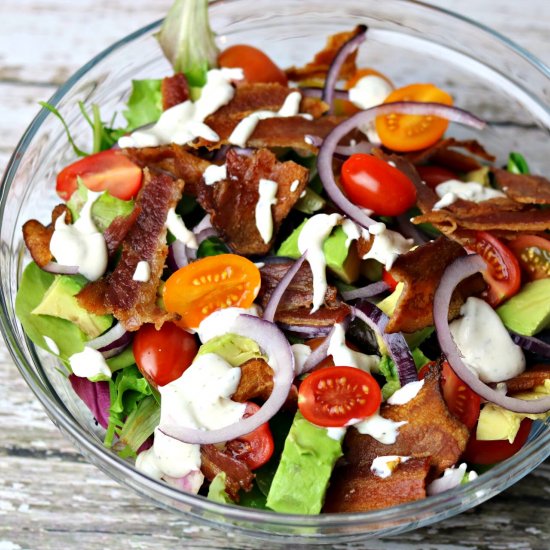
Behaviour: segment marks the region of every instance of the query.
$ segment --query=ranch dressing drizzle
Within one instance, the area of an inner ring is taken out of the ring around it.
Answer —
[[[385,478],[390,477],[399,464],[407,462],[411,457],[407,456],[391,455],[386,456],[380,456],[375,458],[372,462],[370,469],[372,473],[376,476],[381,478]]]
[[[175,208],[170,208],[167,215],[166,225],[168,230],[180,241],[190,248],[197,249],[198,245],[195,234],[187,228],[181,217],[175,212]]]
[[[175,143],[181,145],[188,143],[199,137],[214,142],[219,141],[219,135],[203,122],[206,118],[231,101],[235,93],[235,88],[231,85],[231,80],[241,80],[244,76],[241,68],[221,68],[208,71],[206,85],[202,88],[200,98],[195,102],[188,100],[173,107],[163,112],[157,122],[151,128],[134,131],[130,136],[124,136],[119,139],[118,144],[121,148],[132,147],[147,147]]]
[[[441,199],[433,206],[433,210],[438,210],[446,207],[461,199],[476,202],[481,202],[489,199],[503,197],[507,196],[502,192],[475,182],[465,182],[458,180],[452,179],[439,184],[435,189],[436,193]]]
[[[148,282],[150,279],[151,271],[149,263],[146,261],[139,261],[132,277],[134,281],[143,282]]]
[[[278,188],[278,184],[274,181],[262,178],[259,182],[259,198],[255,208],[255,216],[256,226],[264,242],[267,243],[271,240],[273,233],[273,219],[271,210],[271,206],[276,205],[277,201],[276,197]]]
[[[301,254],[306,253],[306,258],[312,271],[313,277],[313,306],[310,313],[314,313],[323,305],[325,294],[327,289],[326,270],[326,261],[323,249],[323,244],[326,239],[331,233],[334,227],[340,223],[342,216],[338,214],[317,214],[308,220],[301,231],[298,240],[298,247]]]
[[[376,260],[383,264],[386,270],[390,270],[394,262],[398,256],[407,252],[414,246],[413,240],[404,238],[401,234],[387,229],[384,223],[379,222],[372,225],[368,228],[370,234],[374,236],[374,240],[372,246],[368,252],[364,255],[362,259],[367,259],[371,258]]]
[[[371,356],[353,350],[347,346],[345,339],[345,332],[343,324],[339,323],[334,326],[330,340],[327,355],[332,356],[335,365],[340,366],[350,366],[368,372],[377,367],[379,363],[379,357],[375,355]]]
[[[397,439],[400,427],[408,423],[407,421],[396,422],[381,416],[378,412],[364,420],[357,422],[357,420],[353,420],[348,423],[348,425],[354,425],[359,432],[359,433],[369,435],[381,443],[386,444],[393,444]]]
[[[102,354],[97,350],[87,346],[85,346],[83,351],[72,355],[69,358],[69,363],[74,374],[79,377],[92,379],[100,377],[103,379],[110,379],[112,375],[111,371]]]
[[[103,234],[99,232],[92,218],[91,211],[92,205],[102,194],[88,190],[87,199],[80,212],[78,220],[72,225],[65,224],[65,215],[57,217],[55,228],[50,243],[50,251],[58,263],[69,266],[78,266],[78,272],[91,281],[95,281],[103,275],[107,267],[108,259],[107,246]]]
[[[206,169],[203,173],[203,178],[206,185],[213,185],[227,178],[227,168],[226,164],[218,166],[219,165],[212,164],[206,168]]]

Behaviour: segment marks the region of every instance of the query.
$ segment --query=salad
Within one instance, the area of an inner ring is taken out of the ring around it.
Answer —
[[[99,105],[80,109],[93,130],[92,148],[81,149],[65,130],[78,159],[58,173],[54,187],[62,202],[53,209],[51,221],[27,220],[22,230],[32,260],[22,274],[15,311],[30,341],[57,356],[73,388],[104,431],[104,444],[154,479],[216,501],[293,514],[370,511],[422,499],[470,481],[492,465],[513,456],[527,441],[533,422],[547,420],[550,409],[550,255],[550,180],[530,173],[527,159],[513,151],[504,167],[476,140],[458,140],[447,133],[450,120],[482,131],[485,121],[453,105],[453,98],[436,83],[413,83],[395,88],[389,69],[357,66],[357,52],[369,35],[365,26],[334,34],[309,63],[286,69],[249,43],[217,49],[204,0],[176,0],[156,37],[175,74],[164,78],[132,81],[122,128],[104,124]],[[44,103],[61,121],[63,114]]]

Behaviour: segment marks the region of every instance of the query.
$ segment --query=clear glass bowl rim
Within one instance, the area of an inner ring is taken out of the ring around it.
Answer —
[[[69,413],[62,402],[53,398],[27,369],[25,357],[20,350],[16,335],[12,330],[6,297],[2,291],[0,295],[0,326],[10,353],[27,384],[38,398],[52,420],[102,471],[143,495],[155,499],[155,494],[163,499],[157,503],[165,507],[168,499],[191,508],[183,515],[192,515],[201,521],[221,526],[217,521],[197,514],[196,509],[237,522],[246,522],[248,528],[240,528],[253,534],[250,524],[256,522],[285,526],[286,536],[289,528],[316,528],[367,527],[374,524],[386,525],[392,531],[399,526],[403,529],[412,518],[419,518],[418,527],[455,514],[480,503],[501,492],[526,475],[550,455],[550,429],[547,429],[519,453],[467,484],[438,495],[390,508],[368,512],[337,514],[323,514],[315,516],[284,514],[217,503],[200,496],[188,494],[151,479],[137,471],[133,466],[114,455],[89,435],[87,431],[69,417]],[[415,0],[399,0],[450,17],[472,26],[489,35],[521,57],[550,80],[550,67],[528,51],[505,36],[487,26],[447,9]],[[141,28],[109,46],[76,71],[53,95],[48,102],[55,107],[74,85],[109,54],[156,29],[163,20],[158,20]],[[43,107],[24,133],[9,161],[0,186],[0,221],[6,208],[9,188],[27,148],[50,112]],[[210,5],[232,2],[236,0],[211,0]],[[312,533],[303,538],[313,542],[317,534]],[[259,534],[278,536],[276,532],[263,531]],[[550,114],[550,106],[545,107]],[[0,265],[0,274],[4,269]]]

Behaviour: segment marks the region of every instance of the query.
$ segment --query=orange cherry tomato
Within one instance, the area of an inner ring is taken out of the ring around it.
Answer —
[[[343,427],[351,420],[365,418],[375,413],[380,405],[382,398],[380,387],[374,378],[368,373],[357,368],[344,366],[336,366],[317,370],[308,375],[300,385],[298,397],[298,407],[304,418],[316,425],[327,427]]]
[[[271,83],[275,82],[286,86],[288,82],[285,73],[262,51],[250,45],[235,45],[229,47],[220,53],[218,57],[218,63],[221,67],[234,68],[242,68],[244,73],[244,78],[247,83]]]
[[[110,149],[83,158],[66,167],[58,174],[56,182],[56,191],[63,200],[67,201],[77,188],[77,179],[80,178],[83,184],[89,189],[97,192],[106,190],[114,197],[124,200],[128,200],[134,197],[140,189],[142,180],[142,172],[141,168],[128,159],[120,150]]]
[[[392,114],[376,117],[376,130],[384,146],[392,150],[402,152],[416,151],[431,146],[441,138],[447,129],[449,122],[439,117],[429,116]],[[403,101],[426,102],[434,102],[452,106],[453,101],[451,95],[431,84],[413,84],[395,90],[385,99],[384,103],[389,103]]]
[[[522,235],[507,243],[510,248],[517,258],[523,271],[527,276],[529,280],[534,280],[546,278],[550,278],[550,241],[546,238],[535,235]]]
[[[247,308],[251,306],[258,293],[261,283],[260,272],[254,263],[243,257],[233,254],[222,254],[201,259],[181,268],[169,277],[164,287],[163,299],[167,311],[179,314],[181,318],[175,323],[184,328],[197,328],[202,320],[215,311],[229,307],[238,307]]]
[[[385,161],[372,155],[364,154],[353,154],[345,161],[341,169],[341,180],[344,190],[351,201],[360,206],[373,210],[377,215],[394,216],[402,214],[415,204],[416,198],[416,190],[413,184],[405,174]]]

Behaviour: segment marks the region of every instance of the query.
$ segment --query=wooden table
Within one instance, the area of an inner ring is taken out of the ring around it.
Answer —
[[[155,507],[118,485],[85,461],[55,428],[19,375],[2,341],[0,351],[0,550],[95,548],[162,549],[183,548],[252,548],[274,546],[190,524],[178,516]],[[1,0],[0,10],[0,172],[4,168],[18,139],[37,111],[37,101],[46,100],[73,71],[109,44],[141,26],[164,15],[172,0]],[[394,549],[428,548],[449,550],[462,548],[519,549],[550,549],[550,485],[550,466],[547,462],[510,489],[474,510],[435,525],[397,538],[340,547]],[[503,32],[550,64],[549,32],[550,6],[549,0],[461,0],[439,0],[432,3],[452,9]]]

